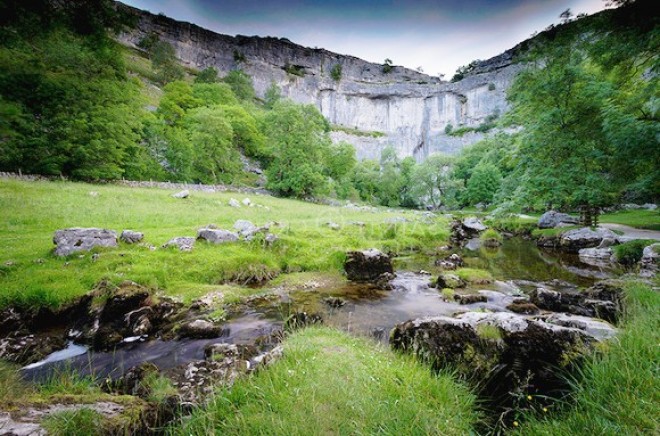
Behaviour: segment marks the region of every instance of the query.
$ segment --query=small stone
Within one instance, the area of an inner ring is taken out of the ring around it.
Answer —
[[[487,302],[487,296],[480,294],[455,294],[454,297],[455,301],[462,305],[466,305],[478,303],[483,303]]]
[[[239,208],[241,207],[241,205],[239,201],[233,198],[231,198],[228,203],[228,204],[230,207]]]
[[[174,247],[178,247],[182,251],[191,251],[194,245],[195,241],[195,237],[174,237],[161,247],[165,248]]]
[[[142,232],[138,232],[130,230],[123,230],[120,236],[120,240],[128,244],[133,244],[138,243],[142,241],[144,237],[144,235]]]
[[[331,230],[337,231],[341,229],[341,227],[339,224],[332,222],[328,222],[327,225]]]
[[[251,206],[252,204],[251,200],[249,198],[245,198],[242,200],[242,204],[246,206]]]
[[[189,190],[184,190],[182,191],[181,191],[172,195],[172,197],[182,199],[188,198],[190,195],[190,194]]]

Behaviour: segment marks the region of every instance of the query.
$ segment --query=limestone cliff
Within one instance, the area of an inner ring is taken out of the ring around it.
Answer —
[[[433,152],[456,153],[462,148],[482,138],[483,134],[471,132],[459,137],[445,135],[445,127],[476,127],[491,117],[499,115],[507,109],[506,90],[521,67],[515,64],[510,52],[480,63],[473,74],[456,83],[449,83],[416,71],[397,66],[385,74],[382,66],[350,56],[337,54],[323,49],[306,48],[283,38],[235,36],[218,34],[189,23],[182,22],[122,5],[137,18],[137,28],[120,36],[122,43],[134,46],[147,34],[154,33],[174,46],[181,62],[190,67],[200,69],[211,66],[216,67],[222,75],[238,67],[253,77],[256,93],[262,96],[273,81],[282,89],[283,95],[297,102],[315,104],[331,123],[346,129],[333,131],[333,140],[345,140],[355,145],[359,158],[378,158],[382,149],[389,144],[395,147],[400,157],[413,156],[420,161]],[[334,65],[341,65],[342,74],[339,81],[332,79],[331,72]],[[378,132],[371,134],[353,132]]]

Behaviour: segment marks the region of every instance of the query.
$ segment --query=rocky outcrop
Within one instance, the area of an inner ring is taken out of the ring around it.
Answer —
[[[435,317],[412,320],[396,325],[390,335],[390,344],[395,349],[415,354],[419,358],[437,368],[450,364],[479,385],[484,393],[493,398],[511,398],[508,392],[527,392],[531,394],[548,394],[566,386],[565,371],[571,369],[590,348],[590,344],[597,340],[584,330],[557,325],[515,314],[502,312],[496,313],[468,312],[454,317]]]
[[[52,241],[56,244],[55,253],[58,256],[67,256],[76,252],[84,251],[88,251],[95,247],[117,247],[117,235],[115,231],[95,228],[70,228],[56,231]]]
[[[239,67],[252,77],[257,94],[262,97],[273,81],[281,88],[283,96],[300,103],[315,104],[331,124],[345,127],[332,132],[333,141],[346,140],[355,145],[359,158],[379,158],[381,150],[388,145],[394,145],[399,157],[414,156],[420,161],[433,152],[457,153],[462,148],[484,138],[484,133],[469,132],[461,136],[449,135],[447,127],[476,127],[507,111],[506,91],[522,66],[513,62],[513,55],[502,55],[487,61],[482,61],[471,75],[453,84],[416,71],[396,66],[386,74],[381,65],[372,63],[350,56],[337,54],[326,50],[306,48],[285,39],[220,35],[191,24],[185,23],[124,6],[126,10],[136,18],[137,28],[120,36],[120,41],[134,48],[145,35],[154,34],[173,45],[180,60],[186,66],[199,69],[211,66],[216,67],[222,75]],[[335,65],[341,66],[341,79],[336,81],[330,73]]]
[[[382,281],[383,279],[388,280],[392,279],[394,271],[390,257],[376,249],[370,249],[366,250],[348,252],[344,267],[349,280],[357,282],[370,282],[374,283]]]
[[[609,229],[601,228],[592,229],[588,227],[578,229],[570,230],[562,234],[559,241],[559,247],[570,252],[578,253],[580,249],[597,247],[605,240],[611,240],[618,241],[618,236]]]
[[[552,211],[545,212],[539,219],[538,223],[538,227],[541,229],[555,228],[561,225],[575,225],[579,224],[579,219],[564,213],[562,213],[551,210]]]
[[[621,308],[621,301],[623,293],[622,289],[616,286],[605,283],[599,283],[588,289],[583,292],[575,291],[557,291],[544,288],[536,288],[530,295],[530,302],[542,309],[557,312],[565,312],[577,315],[600,318],[612,322],[616,322],[620,316]]]

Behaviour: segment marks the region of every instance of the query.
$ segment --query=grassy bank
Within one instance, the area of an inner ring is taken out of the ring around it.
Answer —
[[[231,390],[220,391],[210,405],[197,410],[182,428],[173,429],[172,433],[181,435],[232,434],[308,435],[314,434],[469,434],[478,417],[475,411],[474,398],[467,388],[459,384],[448,374],[433,375],[430,370],[408,357],[399,356],[366,340],[353,337],[333,329],[314,327],[295,333],[286,340],[284,357],[269,368],[252,377],[240,380]]]
[[[642,210],[628,210],[605,214],[600,217],[600,222],[605,223],[610,223],[627,225],[636,228],[654,230],[660,230],[660,211]]]
[[[264,207],[228,207],[230,198],[241,200],[247,196],[235,193],[209,193],[193,191],[189,199],[171,198],[172,191],[62,182],[25,182],[0,179],[0,206],[3,216],[0,226],[0,243],[4,247],[0,256],[0,307],[10,304],[57,306],[87,292],[103,277],[114,282],[130,280],[159,289],[168,294],[189,299],[213,290],[220,290],[229,295],[240,295],[256,291],[241,286],[247,282],[293,272],[341,272],[345,250],[373,247],[398,253],[441,245],[449,235],[443,220],[427,225],[411,212],[378,211],[373,212],[326,206],[266,196],[246,195],[254,202]],[[55,230],[69,227],[98,227],[116,230],[130,229],[145,232],[145,245],[120,244],[119,248],[96,250],[100,255],[95,261],[89,252],[62,258],[54,257],[52,238]],[[175,236],[195,236],[198,229],[212,223],[221,228],[231,229],[237,219],[247,219],[259,226],[271,221],[279,223],[271,230],[281,238],[272,248],[258,242],[214,245],[198,242],[191,253],[159,247]],[[404,215],[407,221],[391,225],[387,220]],[[329,229],[328,222],[340,224],[340,230]],[[149,244],[158,248],[150,251]]]
[[[574,391],[569,402],[551,412],[550,417],[528,416],[521,421],[520,435],[607,435],[660,434],[660,331],[660,293],[643,284],[631,282],[626,284],[626,312],[621,333],[616,340],[610,342],[604,350],[587,363],[574,382]]]

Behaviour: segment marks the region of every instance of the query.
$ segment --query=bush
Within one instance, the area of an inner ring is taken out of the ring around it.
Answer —
[[[495,230],[491,228],[492,229],[488,229],[481,234],[480,239],[482,241],[495,241],[502,242],[503,238],[501,234]]]
[[[639,262],[642,257],[644,248],[656,241],[648,240],[634,240],[615,246],[614,249],[614,253],[618,262],[624,265],[631,266]]]
[[[332,68],[330,74],[333,80],[337,81],[338,83],[341,79],[342,75],[342,68],[341,64],[335,64]]]

